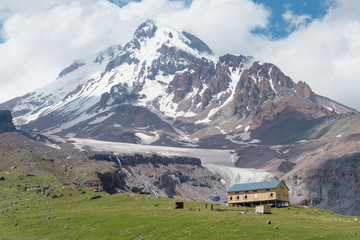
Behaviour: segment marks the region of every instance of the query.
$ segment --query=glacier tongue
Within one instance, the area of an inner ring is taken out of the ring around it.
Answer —
[[[234,184],[245,183],[256,182],[260,182],[265,181],[271,179],[276,176],[268,172],[250,168],[239,168],[229,164],[206,163],[202,164],[211,171],[220,176],[225,180],[227,189],[228,188],[230,187]]]

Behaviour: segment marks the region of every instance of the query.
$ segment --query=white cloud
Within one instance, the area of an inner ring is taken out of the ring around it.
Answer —
[[[24,94],[55,79],[60,70],[77,58],[86,55],[90,52],[97,51],[107,46],[118,42],[118,39],[122,40],[124,35],[119,31],[116,23],[120,21],[119,8],[105,1],[87,1],[62,1],[61,4],[48,4],[40,5],[37,9],[31,10],[27,9],[21,5],[10,5],[8,12],[11,16],[6,18],[2,34],[5,40],[5,44],[0,44],[0,79],[2,87],[1,89],[0,102],[20,94]],[[125,33],[127,28],[122,29]]]
[[[226,53],[245,54],[253,55],[257,58],[277,64],[282,70],[296,81],[302,80],[308,82],[315,92],[329,97],[360,110],[360,104],[356,98],[360,83],[357,78],[360,74],[358,64],[360,60],[360,15],[360,2],[352,0],[338,0],[338,4],[322,19],[308,23],[310,17],[306,15],[296,15],[289,10],[282,16],[295,31],[288,38],[276,41],[271,41],[250,31],[256,27],[265,27],[271,14],[263,5],[255,4],[250,0],[196,0],[188,7],[184,2],[165,0],[143,0],[139,2],[132,2],[121,8],[105,0],[34,0],[37,4],[30,4],[25,0],[2,0],[0,4],[0,20],[5,19],[2,34],[7,42],[0,44],[0,82],[2,87],[0,91],[0,102],[30,91],[55,79],[60,71],[74,60],[100,50],[116,43],[126,43],[131,37],[137,26],[148,18],[154,19],[159,25],[187,31],[197,35],[202,39],[219,55]]]
[[[342,103],[360,110],[360,103],[358,100],[358,91],[360,88],[360,80],[359,82],[360,70],[359,66],[360,60],[360,14],[360,1],[342,0],[335,7],[330,9],[327,15],[322,19],[311,22],[306,28],[302,28],[291,34],[288,38],[278,41],[264,44],[262,50],[255,55],[261,57],[278,65],[282,70],[296,81],[302,80],[307,82],[312,88],[317,93],[331,98]]]
[[[298,15],[294,14],[291,10],[287,10],[286,12],[282,14],[282,17],[288,24],[289,25],[287,30],[288,32],[292,32],[294,29],[298,29],[302,27],[305,27],[307,23],[311,20],[311,16],[309,15]]]

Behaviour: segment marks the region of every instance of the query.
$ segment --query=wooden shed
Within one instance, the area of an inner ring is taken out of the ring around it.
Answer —
[[[227,192],[228,196],[228,203],[232,205],[251,206],[259,205],[268,204],[274,207],[287,206],[289,205],[289,189],[283,180],[273,180],[275,181],[257,182],[253,183],[235,184],[229,188]]]
[[[265,214],[263,213],[270,214],[271,212],[271,205],[267,204],[263,205],[257,205],[255,209],[255,212],[258,213]]]

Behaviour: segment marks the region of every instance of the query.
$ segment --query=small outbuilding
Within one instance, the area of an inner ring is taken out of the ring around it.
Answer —
[[[251,206],[268,204],[274,207],[289,206],[289,189],[283,180],[273,180],[275,181],[257,182],[253,183],[235,184],[229,188],[227,192],[228,196],[228,202],[230,205]]]
[[[184,202],[175,202],[175,206],[174,209],[183,209],[184,207]]]
[[[271,214],[271,205],[267,204],[263,205],[257,205],[255,209],[255,213],[266,214]]]

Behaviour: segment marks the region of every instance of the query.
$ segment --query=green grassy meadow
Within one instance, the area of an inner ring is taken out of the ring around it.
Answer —
[[[358,239],[360,235],[360,218],[357,222],[356,217],[339,215],[326,210],[306,208],[290,208],[272,209],[272,214],[254,214],[252,208],[231,207],[224,205],[214,205],[214,209],[221,209],[221,211],[210,210],[210,205],[205,210],[205,203],[185,201],[185,209],[173,209],[177,200],[147,195],[127,194],[110,195],[103,192],[97,193],[72,185],[64,185],[54,177],[41,175],[29,176],[21,171],[7,170],[0,173],[5,179],[0,182],[0,239]],[[101,194],[100,198],[91,200],[90,197]],[[55,198],[51,198],[59,193],[63,196]],[[267,220],[271,220],[271,224],[267,224]]]

